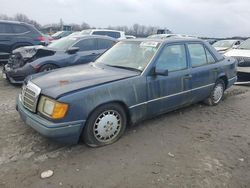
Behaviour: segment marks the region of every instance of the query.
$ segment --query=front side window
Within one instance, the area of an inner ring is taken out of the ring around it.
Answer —
[[[207,62],[208,64],[215,63],[216,62],[214,58],[210,52],[206,49],[205,48],[207,57]]]
[[[73,46],[75,47],[79,47],[79,51],[86,51],[97,50],[97,48],[96,39],[84,39],[78,42],[78,43]]]
[[[191,60],[192,66],[193,67],[197,67],[207,64],[207,60],[205,50],[203,46],[204,45],[198,44],[188,44],[188,48]]]
[[[184,45],[172,45],[164,47],[164,48],[156,61],[156,68],[162,69],[166,69],[170,72],[175,71],[182,70],[187,68],[186,54]]]

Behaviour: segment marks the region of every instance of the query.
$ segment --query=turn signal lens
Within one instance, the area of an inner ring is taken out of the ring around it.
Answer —
[[[64,117],[65,117],[66,113],[68,110],[68,104],[59,103],[57,102],[54,107],[53,113],[52,113],[51,117],[54,119],[60,119]]]

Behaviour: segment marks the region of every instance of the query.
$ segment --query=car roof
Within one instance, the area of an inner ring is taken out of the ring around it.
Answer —
[[[117,40],[111,37],[99,35],[76,35],[72,36],[69,36],[69,38],[77,38],[78,40],[86,38],[87,39],[95,38],[106,39],[114,41],[118,41]]]
[[[127,41],[131,41],[146,42],[153,42],[166,43],[181,42],[203,42],[205,41],[197,38],[185,37],[187,38],[183,37],[171,37],[170,38],[160,39],[148,38],[144,38],[128,39],[124,40]]]
[[[116,30],[106,29],[88,29],[84,30],[81,31],[87,31],[85,30],[90,31],[108,31],[113,32],[111,31],[116,32],[125,32],[123,31]]]
[[[0,23],[4,23],[17,24],[26,24],[28,23],[16,21],[8,20],[0,20]]]

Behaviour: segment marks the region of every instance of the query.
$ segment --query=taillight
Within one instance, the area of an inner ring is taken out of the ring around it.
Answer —
[[[40,42],[45,42],[46,40],[47,39],[43,36],[39,36],[38,39]]]

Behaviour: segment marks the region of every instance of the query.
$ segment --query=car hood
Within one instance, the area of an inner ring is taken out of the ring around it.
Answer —
[[[52,54],[55,54],[53,53],[57,51],[56,50],[51,48],[46,47],[41,45],[38,45],[34,46],[27,46],[18,48],[11,53],[14,54],[18,54],[24,59],[31,58],[35,55],[37,55],[37,53],[43,53],[44,55],[44,56]]]
[[[234,49],[230,50],[223,55],[227,56],[234,57],[240,56],[238,57],[250,57],[250,50],[237,49]]]
[[[30,63],[37,59],[44,57],[50,56],[54,55],[57,51],[58,50],[38,45],[36,46],[27,46],[18,48],[12,52],[11,58],[9,59],[8,63],[10,67],[14,69],[22,67],[27,63]]]
[[[91,63],[86,65],[81,65],[64,68],[58,69],[52,71],[39,74],[31,76],[29,80],[40,88],[41,88],[41,93],[45,95],[56,99],[63,95],[73,91],[80,90],[111,82],[139,75],[141,74],[138,72],[115,68],[102,65],[98,65],[94,63]]]
[[[214,48],[218,51],[225,51],[229,49],[231,47],[216,47]]]

